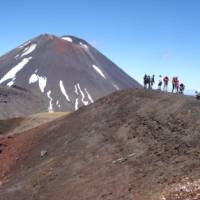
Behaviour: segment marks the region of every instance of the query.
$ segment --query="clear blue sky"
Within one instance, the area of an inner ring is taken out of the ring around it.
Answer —
[[[11,1],[5,0],[1,0],[0,13],[1,24],[0,37],[0,55],[12,49],[21,43],[33,37],[43,33],[48,33],[58,35],[74,35],[82,38],[91,43],[103,53],[117,64],[129,74],[141,82],[144,73],[163,75],[167,74],[170,76],[176,75],[185,83],[188,89],[200,89],[200,0],[73,0],[15,0]]]

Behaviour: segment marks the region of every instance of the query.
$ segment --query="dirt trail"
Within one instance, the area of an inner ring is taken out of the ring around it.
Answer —
[[[9,139],[0,140],[7,144],[0,154],[0,163],[4,163],[4,159],[8,157],[13,159],[12,163],[7,162],[8,169],[1,180],[0,195],[0,200],[86,200],[156,200],[200,200],[200,194],[200,111],[200,102],[191,97],[184,97],[179,95],[167,94],[155,91],[133,90],[128,90],[115,93],[98,101],[90,106],[82,108],[76,112],[45,124],[37,128],[15,135]],[[46,151],[45,155],[41,157],[41,151]],[[12,148],[16,149],[14,156]]]

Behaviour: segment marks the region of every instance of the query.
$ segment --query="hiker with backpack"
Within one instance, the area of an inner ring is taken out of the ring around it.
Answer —
[[[158,84],[158,90],[162,91],[161,90],[162,84],[163,79],[162,81],[162,76],[160,74]]]
[[[149,75],[145,74],[143,80],[144,78],[144,88],[146,89],[148,89],[146,88],[151,89],[151,77]]]
[[[179,87],[179,93],[182,94],[183,94],[183,93],[185,89],[185,86],[182,82]]]
[[[163,91],[167,92],[168,90],[168,84],[169,80],[168,76],[165,76],[163,79],[164,84]]]

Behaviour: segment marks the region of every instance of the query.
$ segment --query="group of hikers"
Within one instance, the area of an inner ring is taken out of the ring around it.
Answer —
[[[185,85],[182,83],[180,83],[178,77],[173,77],[172,80],[172,93],[176,92],[177,93],[183,94],[183,93],[185,89]],[[168,90],[169,81],[170,81],[169,77],[167,76],[162,77],[160,74],[159,78],[158,85],[157,89],[160,90],[162,90],[162,85],[163,87],[163,91],[167,92]],[[144,88],[147,89],[152,89],[155,83],[155,75],[150,76],[150,75],[145,74],[144,77]]]

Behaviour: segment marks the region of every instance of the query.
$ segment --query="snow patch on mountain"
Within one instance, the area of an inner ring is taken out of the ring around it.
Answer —
[[[88,49],[90,48],[85,44],[84,44],[81,42],[79,43],[83,48]]]
[[[19,56],[19,55],[18,53],[15,57],[16,60]]]
[[[29,79],[29,84],[31,84],[37,82],[38,82],[39,86],[40,89],[43,94],[47,83],[47,77],[44,77],[40,76],[35,73],[34,74],[33,73]]]
[[[116,90],[120,90],[120,89],[116,84],[112,84],[113,86]]]
[[[57,99],[56,104],[60,109],[61,106],[59,102],[59,100],[58,101]]]
[[[12,86],[13,85],[16,78],[16,74],[21,70],[22,70],[25,65],[27,65],[32,58],[33,57],[28,57],[30,58],[25,58],[19,63],[5,74],[0,80],[0,84],[10,79],[12,79],[12,80],[8,85],[8,86]]]
[[[73,86],[75,87],[75,92],[78,96],[78,92],[77,85]]]
[[[75,111],[78,110],[79,106],[78,108],[78,98],[76,98],[75,103]]]
[[[77,85],[77,86],[79,90],[82,97],[82,102],[84,105],[88,105],[89,103],[90,102],[83,100],[85,99],[85,95],[83,91],[82,91],[80,86],[78,82]]]
[[[106,79],[106,77],[100,68],[95,65],[92,65],[93,67],[96,71],[98,73],[105,79]]]
[[[85,88],[85,93],[86,91],[87,96],[91,103],[94,103],[94,101],[91,96],[89,92],[88,93],[87,88]]]
[[[68,37],[62,37],[62,39],[72,43],[73,42],[72,38]]]
[[[29,84],[30,84],[34,83],[38,81],[38,75],[34,73],[34,74],[31,75],[29,79]]]
[[[62,94],[64,95],[68,102],[70,102],[69,96],[68,95],[63,84],[63,82],[61,79],[59,83]]]
[[[20,47],[20,49],[25,47],[25,46],[30,44],[32,42],[30,40],[26,42],[18,47],[19,49]]]
[[[37,45],[38,44],[31,44],[29,47],[25,48],[22,55],[20,56],[23,57],[30,54],[31,53],[36,49]]]
[[[48,78],[44,77],[38,76],[39,81],[37,82],[39,82],[39,86],[42,93],[44,93],[45,87],[46,87],[47,79]]]
[[[14,81],[13,80],[11,81],[8,83],[7,82],[7,86],[12,87],[10,86],[14,85]]]
[[[53,102],[53,100],[51,96],[51,91],[49,91],[47,92],[47,96],[49,99],[49,104],[48,111],[50,112],[54,112],[53,107],[52,100]]]

